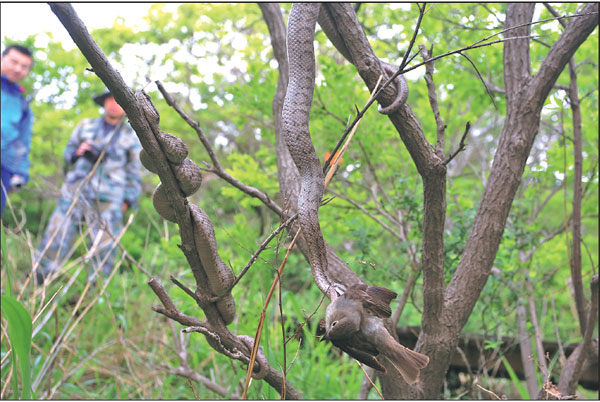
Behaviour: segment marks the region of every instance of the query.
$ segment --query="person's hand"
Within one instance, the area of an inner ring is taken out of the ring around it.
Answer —
[[[122,213],[125,214],[129,207],[129,206],[127,202],[123,202],[122,205]]]
[[[75,152],[75,156],[77,157],[81,157],[86,151],[91,151],[92,149],[91,143],[89,141],[85,141],[81,143]]]
[[[15,192],[20,191],[23,187],[25,183],[25,181],[23,177],[15,174],[11,176],[9,183],[10,183],[10,192]]]

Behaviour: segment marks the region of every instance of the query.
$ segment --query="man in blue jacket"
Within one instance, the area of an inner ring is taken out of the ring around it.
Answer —
[[[1,56],[1,178],[1,205],[0,216],[2,216],[8,193],[12,190],[18,190],[29,181],[29,154],[32,134],[33,114],[23,94],[24,90],[18,83],[27,77],[33,65],[33,58],[31,52],[25,47],[18,45],[11,45],[6,47]]]

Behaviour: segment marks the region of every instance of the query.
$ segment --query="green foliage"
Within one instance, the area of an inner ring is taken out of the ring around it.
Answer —
[[[272,104],[278,78],[266,25],[256,4],[152,4],[145,18],[147,29],[131,28],[123,17],[108,28],[92,30],[92,36],[134,89],[146,89],[160,113],[162,130],[179,135],[188,145],[191,158],[201,166],[210,161],[196,134],[162,98],[152,82],[159,78],[185,111],[200,124],[224,168],[237,179],[263,191],[283,206],[278,187]],[[571,317],[571,297],[565,286],[569,278],[569,246],[564,231],[550,237],[559,228],[566,226],[572,207],[573,156],[571,110],[564,90],[553,89],[544,108],[541,123],[491,274],[464,332],[485,334],[491,339],[516,335],[516,299],[530,295],[525,285],[529,280],[545,340],[577,341],[580,337],[576,320],[564,319],[554,322],[553,315]],[[193,399],[188,381],[172,372],[179,365],[168,320],[149,309],[158,302],[135,263],[126,261],[106,292],[90,310],[60,353],[62,367],[55,367],[37,389],[45,393],[60,383],[53,397],[61,399]],[[408,247],[421,254],[423,212],[422,180],[392,124],[372,107],[366,114],[330,188],[363,206],[370,214],[401,231],[389,217],[405,221],[404,242],[339,196],[318,211],[325,238],[343,260],[369,283],[383,285],[401,293],[412,270]],[[24,84],[35,115],[31,157],[31,181],[22,192],[9,195],[13,210],[6,210],[3,219],[7,228],[2,275],[11,275],[15,289],[23,287],[31,266],[33,251],[43,233],[63,179],[63,151],[70,133],[81,118],[98,116],[99,110],[91,98],[105,89],[78,50],[67,50],[49,34],[45,43],[41,35],[28,37],[24,43],[34,49],[36,65]],[[459,55],[436,60],[434,77],[442,119],[446,125],[444,155],[456,151],[467,120],[473,124],[465,148],[448,166],[447,203],[444,244],[446,282],[454,275],[478,208],[504,122],[505,94],[493,92],[496,109],[471,64]],[[305,258],[293,252],[282,275],[281,316],[278,297],[268,307],[262,346],[274,367],[288,366],[287,378],[309,399],[354,399],[363,375],[356,362],[314,338],[315,327],[325,310]],[[278,217],[259,203],[207,171],[200,191],[189,199],[207,212],[214,225],[221,256],[238,274],[264,237],[278,226]],[[133,222],[120,242],[128,255],[161,281],[182,312],[202,319],[201,309],[183,291],[169,283],[170,274],[190,287],[195,282],[180,248],[178,226],[158,219],[150,198],[158,177],[150,174],[144,177],[144,192]],[[364,84],[318,28],[316,38],[317,82],[309,126],[319,158],[335,146],[349,117],[369,99]],[[586,282],[598,261],[598,52],[598,35],[593,33],[575,54],[582,111],[584,195],[582,208],[583,274]],[[433,46],[433,55],[460,48],[503,29],[506,4],[433,4],[426,13],[416,45]],[[397,65],[407,48],[418,13],[416,6],[408,4],[362,4],[357,14],[378,57]],[[239,310],[231,332],[254,335],[263,300],[283,256],[286,239],[281,236],[259,259],[233,292]],[[239,363],[213,351],[200,334],[190,334],[188,365],[237,395],[246,373]],[[71,289],[53,302],[58,306],[51,320],[33,338],[32,370],[35,377],[74,308],[68,299],[84,291],[85,267]],[[436,127],[423,77],[424,67],[407,74],[410,92],[408,100],[431,144],[436,144]],[[503,88],[502,44],[498,44],[467,53],[490,87]],[[401,319],[401,325],[421,325],[422,281],[419,277]],[[37,299],[32,285],[27,285],[23,299],[29,312],[47,302],[59,287],[48,288],[43,299]],[[275,399],[279,396],[263,382],[254,380],[248,396],[253,399]],[[562,29],[543,23],[531,28],[546,43],[554,43]],[[536,72],[549,50],[540,42],[531,42],[532,71]],[[194,392],[199,399],[221,397],[194,383]],[[526,391],[514,376],[512,397],[525,397]],[[552,4],[562,14],[575,12],[576,4]],[[81,267],[78,250],[70,263],[69,274]],[[557,84],[569,85],[569,71],[563,71]],[[288,339],[301,324],[302,341]],[[535,18],[549,18],[549,12],[540,6]],[[285,19],[291,4],[282,4]],[[73,375],[61,382],[66,372]]]
[[[518,390],[522,400],[527,400],[531,399],[526,387],[521,384],[517,375],[512,367],[509,363],[506,357],[502,356],[501,358],[504,365],[511,379],[515,385]]]
[[[32,323],[30,315],[23,305],[17,300],[11,296],[5,295],[0,295],[2,316],[7,320],[7,331],[13,355],[12,363],[13,371],[14,394],[18,394],[17,375],[17,361],[21,380],[21,393],[19,394],[21,399],[31,399],[31,376],[30,355],[31,345]]]

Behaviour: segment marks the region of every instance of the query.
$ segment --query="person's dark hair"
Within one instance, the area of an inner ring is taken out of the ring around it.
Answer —
[[[12,49],[16,50],[17,51],[30,57],[33,61],[33,57],[31,52],[28,48],[21,45],[13,44],[8,46],[2,51],[2,56],[5,56]]]

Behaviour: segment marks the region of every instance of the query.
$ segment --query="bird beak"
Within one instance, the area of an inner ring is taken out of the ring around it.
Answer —
[[[329,333],[327,332],[326,334],[321,337],[320,342],[326,341],[329,340]]]

